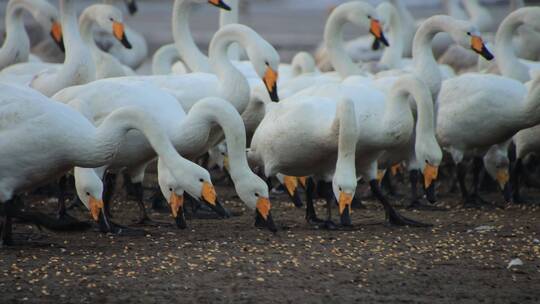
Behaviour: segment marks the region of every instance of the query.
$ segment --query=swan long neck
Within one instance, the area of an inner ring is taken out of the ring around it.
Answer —
[[[355,161],[357,137],[358,134],[354,103],[350,99],[345,99],[338,102],[336,113],[336,119],[334,123],[334,126],[338,125],[339,128],[338,133],[338,156],[336,166],[336,174],[339,174],[353,181],[356,181],[356,170]]]
[[[388,3],[381,4],[383,10],[387,10],[390,28],[389,37],[392,46],[385,48],[382,56],[380,60],[380,64],[390,68],[399,68],[402,59],[403,49],[403,32],[402,27],[401,18],[398,12],[394,6]],[[380,12],[379,15],[383,15]]]
[[[159,122],[147,114],[143,109],[133,106],[117,109],[109,115],[97,129],[94,140],[88,144],[92,145],[95,148],[87,148],[93,150],[96,158],[103,165],[107,164],[113,158],[127,133],[131,130],[137,130],[143,133],[158,156],[162,159],[173,175],[178,180],[182,180],[182,175],[171,168],[182,168],[189,165],[190,162],[179,155],[172,144],[166,132],[159,127]],[[95,162],[91,164],[95,167]]]
[[[80,34],[83,41],[89,48],[94,56],[102,51],[97,46],[94,39],[94,33],[93,31],[94,21],[96,18],[96,11],[95,7],[91,6],[84,10],[79,19],[79,24]]]
[[[2,49],[11,52],[15,52],[18,54],[15,62],[23,62],[27,61],[30,53],[30,41],[24,25],[23,16],[23,11],[25,10],[29,11],[32,15],[36,14],[35,7],[28,1],[9,1],[6,11],[6,37]],[[1,66],[0,69],[4,68],[6,66]]]
[[[436,34],[440,32],[451,32],[451,25],[455,19],[451,17],[439,15],[427,19],[419,28],[414,38],[413,45],[413,62],[415,69],[415,74],[423,80],[428,86],[431,92],[432,96],[438,96],[441,87],[442,79],[439,68],[432,51],[432,41]]]
[[[173,8],[172,27],[173,38],[177,49],[184,62],[192,72],[197,72],[212,73],[213,71],[208,59],[196,45],[191,32],[189,24],[189,18],[194,4],[189,0],[175,0]]]
[[[416,141],[419,142],[425,141],[427,137],[435,141],[434,112],[434,107],[431,94],[421,79],[413,75],[400,78],[394,85],[388,97],[389,103],[389,108],[385,113],[384,123],[390,130],[393,128],[402,128],[402,126],[396,126],[395,121],[403,120],[403,115],[409,115],[412,119],[412,111],[409,98],[412,97],[416,105],[417,118],[416,121]]]
[[[227,4],[230,8],[230,11],[220,10],[220,18],[219,22],[220,24],[220,28],[230,24],[235,24],[239,23],[239,0],[227,0]],[[228,54],[230,59],[236,61],[240,60],[240,50],[238,44],[232,44],[229,48],[229,52]]]
[[[415,19],[410,12],[406,7],[406,6],[402,0],[392,0],[390,1],[398,11],[400,16],[401,22],[403,25],[407,24],[413,24],[416,22]]]
[[[156,51],[152,59],[152,74],[157,75],[167,75],[172,73],[172,67],[177,61],[182,60],[174,44],[169,44],[161,47]]]
[[[348,15],[350,8],[356,3],[353,2],[344,4],[337,7],[328,18],[325,28],[324,35],[324,42],[330,58],[330,61],[335,69],[339,74],[343,78],[354,75],[364,75],[360,68],[353,61],[346,51],[344,46],[343,29],[345,25],[349,22]]]
[[[65,60],[60,71],[56,76],[58,82],[64,82],[68,84],[67,86],[87,83],[95,79],[96,71],[95,65],[92,59],[92,55],[88,47],[84,42],[79,31],[79,25],[77,19],[74,2],[73,0],[60,0],[61,21],[64,41],[65,45]]]
[[[219,95],[233,104],[239,113],[242,113],[248,105],[249,98],[238,98],[238,96],[249,96],[250,92],[249,83],[245,77],[233,64],[228,55],[228,49],[232,43],[238,42],[242,48],[247,49],[251,42],[257,41],[256,33],[248,31],[236,26],[231,25],[221,30],[214,36],[211,42],[209,51],[210,59],[210,63],[219,80],[219,90],[223,94]]]
[[[504,19],[497,32],[495,40],[495,52],[497,60],[497,64],[503,76],[512,78],[522,82],[526,82],[530,80],[529,71],[526,65],[522,63],[516,55],[513,46],[513,38],[516,31],[520,26],[524,24],[524,20],[532,13],[539,18],[540,12],[540,8],[522,8],[512,13]]]
[[[186,131],[184,136],[193,136],[194,133],[198,137],[206,139],[204,144],[206,144],[211,130],[215,125],[219,125],[224,133],[227,146],[230,168],[230,174],[233,181],[235,182],[245,177],[246,173],[252,173],[249,168],[246,153],[246,134],[243,120],[235,108],[228,102],[222,99],[214,98],[206,98],[195,104],[191,109],[185,121],[185,126],[195,126],[192,130]],[[194,147],[189,148],[194,150]],[[181,142],[183,140],[177,139]]]
[[[531,127],[540,124],[540,75],[538,75],[529,83],[529,92],[527,98],[526,105],[523,113],[525,117],[524,121],[528,122],[526,127]]]

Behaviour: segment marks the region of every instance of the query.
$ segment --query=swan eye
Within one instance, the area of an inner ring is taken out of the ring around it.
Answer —
[[[254,194],[256,195],[254,196],[259,197],[259,194],[257,193]]]
[[[340,186],[339,189],[340,193],[342,190],[342,188]]]
[[[171,188],[169,188],[169,191],[172,192],[174,190]]]
[[[90,196],[90,193],[88,192],[85,193],[87,194],[85,195]]]
[[[368,20],[369,19],[372,19],[372,16],[371,15],[367,15]]]
[[[467,32],[467,35],[470,36],[471,36],[471,32]]]
[[[205,182],[204,181],[202,178],[198,180],[201,182]]]
[[[225,156],[225,153],[223,152],[220,153],[222,154],[220,155]]]

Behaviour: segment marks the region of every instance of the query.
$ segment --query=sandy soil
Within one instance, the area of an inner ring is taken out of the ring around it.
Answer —
[[[414,218],[433,223],[433,228],[393,228],[385,226],[383,211],[375,204],[369,204],[367,209],[353,211],[354,229],[347,231],[319,231],[304,223],[304,210],[296,209],[283,195],[273,198],[273,216],[281,231],[276,235],[253,227],[253,218],[233,196],[229,188],[219,187],[218,191],[228,207],[236,211],[244,211],[242,216],[226,220],[192,220],[188,230],[181,231],[171,226],[145,227],[145,236],[134,237],[103,235],[92,230],[84,233],[46,233],[41,242],[54,243],[48,246],[25,246],[0,250],[0,286],[2,303],[27,302],[54,303],[83,302],[103,303],[114,302],[144,303],[162,302],[203,303],[215,302],[236,303],[300,302],[305,303],[363,302],[378,303],[402,302],[415,303],[538,303],[540,299],[540,208],[536,206],[513,206],[506,209],[486,210],[461,209],[456,196],[441,197],[441,201],[451,209],[447,212],[403,212]],[[117,222],[128,223],[137,217],[135,203],[119,199],[114,208]],[[15,227],[15,232],[40,233],[36,228],[20,224]],[[173,223],[169,215],[155,213],[151,215],[156,220]],[[508,263],[516,257],[524,264],[507,269]],[[87,212],[76,211],[76,215],[83,220],[89,218]],[[480,226],[488,226],[486,231],[474,230]],[[493,200],[501,200],[500,195],[492,195]],[[38,199],[34,206],[43,209]],[[321,204],[318,210],[320,215],[324,214]],[[54,202],[46,206],[52,210]]]

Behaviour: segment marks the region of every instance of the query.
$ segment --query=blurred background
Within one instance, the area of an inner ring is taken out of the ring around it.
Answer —
[[[283,62],[289,62],[298,51],[306,51],[313,52],[321,41],[327,16],[333,7],[348,0],[240,0],[240,22],[253,28],[274,46],[279,51]],[[158,48],[163,45],[172,42],[171,21],[173,0],[137,0],[139,11],[133,16],[129,16],[123,6],[117,6],[124,9],[126,23],[146,37],[150,56]],[[193,12],[190,22],[192,32],[196,41],[203,50],[207,50],[210,41],[218,26],[219,10],[207,5],[199,5]],[[403,0],[417,19],[444,12],[444,0]],[[491,8],[494,15],[499,20],[508,13],[509,0],[482,0],[481,2]],[[32,30],[35,26],[32,18],[27,17],[33,42],[40,40],[44,34],[39,30]],[[345,29],[346,38],[352,38],[360,35],[352,25]],[[81,10],[90,4],[103,1],[92,0],[77,0]],[[8,0],[0,0],[0,13],[3,17]],[[527,5],[540,4],[540,0],[525,1]],[[366,0],[375,5],[383,0]],[[149,69],[149,61],[141,69]],[[52,4],[57,5],[57,0],[50,0]],[[1,22],[2,31],[5,23]]]

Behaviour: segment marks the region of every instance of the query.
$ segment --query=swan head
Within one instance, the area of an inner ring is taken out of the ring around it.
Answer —
[[[498,146],[500,145],[495,145],[488,150],[483,159],[484,165],[489,175],[495,180],[496,180],[500,188],[504,195],[506,202],[511,202],[511,191],[509,185],[509,161],[507,153],[506,145]]]
[[[232,10],[231,9],[230,6],[226,4],[223,0],[198,0],[197,2],[203,3],[206,2],[212,5],[225,10],[228,11]]]
[[[99,12],[96,18],[96,22],[98,26],[106,31],[115,37],[125,48],[130,49],[133,47],[127,38],[125,31],[125,27],[123,21],[123,16],[120,10],[113,6],[107,5],[100,5],[96,5]]]
[[[94,169],[86,168],[82,168],[76,167],[74,170],[76,191],[79,198],[82,202],[90,211],[92,218],[97,221],[101,212],[103,208],[103,202],[102,197],[103,189],[103,185],[102,181]]]
[[[278,71],[280,60],[279,55],[273,46],[252,30],[246,27],[243,27],[253,36],[254,43],[249,43],[246,49],[248,56],[257,74],[262,80],[271,99],[274,103],[279,101],[277,85],[278,81]]]
[[[268,229],[273,232],[278,231],[274,223],[271,213],[271,206],[269,196],[268,186],[261,178],[254,174],[247,174],[244,176],[235,180],[235,188],[238,195],[243,202],[251,209],[256,211],[256,221],[255,225],[258,227],[263,227]]]
[[[438,176],[438,169],[442,160],[442,151],[434,135],[428,136],[422,140],[416,140],[415,148],[416,154],[417,159],[420,171],[424,174],[424,185],[426,189],[433,189],[434,183]]]
[[[452,28],[449,32],[454,41],[464,48],[472,50],[484,58],[489,61],[495,58],[487,47],[481,34],[475,26],[469,22],[465,21],[455,21],[456,26]]]
[[[332,182],[332,188],[335,196],[338,202],[340,217],[341,224],[344,226],[351,226],[352,223],[350,215],[352,202],[356,191],[357,186],[357,182],[356,175],[354,170],[347,170],[350,172],[346,172],[343,170],[336,170]]]
[[[183,205],[184,199],[184,193],[187,193],[194,198],[207,204],[210,208],[223,217],[229,217],[229,214],[218,201],[215,189],[211,181],[209,172],[196,164],[191,162],[181,170],[184,177],[180,182],[175,178],[161,160],[158,160],[158,182],[162,193],[167,200],[170,206],[172,215],[176,222],[179,228],[186,228]]]
[[[384,34],[382,25],[377,12],[375,8],[370,4],[363,2],[357,1],[342,5],[336,9],[335,14],[341,14],[341,9],[345,12],[347,21],[352,23],[359,27],[364,28],[369,28],[369,32],[375,39],[375,43],[377,44],[381,43],[388,47],[389,43]]]
[[[38,2],[40,3],[39,8],[35,10],[34,17],[41,27],[48,30],[51,37],[63,53],[65,49],[63,41],[62,29],[59,16],[57,9],[46,1]]]

